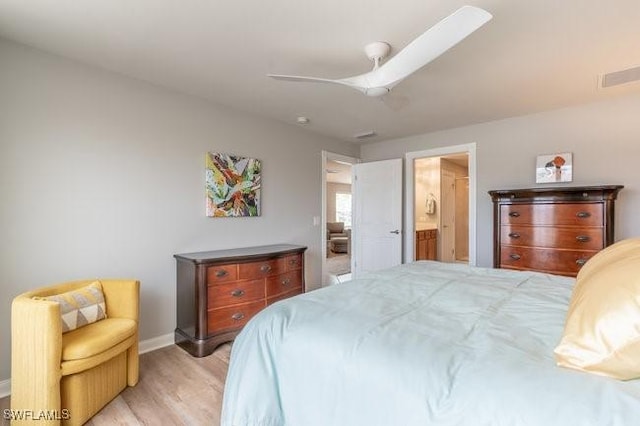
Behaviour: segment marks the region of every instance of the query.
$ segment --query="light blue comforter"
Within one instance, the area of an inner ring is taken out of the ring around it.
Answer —
[[[469,267],[461,265],[422,261],[371,274],[363,278],[312,292],[275,304],[261,312],[248,323],[233,345],[224,397],[221,424],[225,426],[289,426],[504,425],[640,425],[640,380],[625,382],[556,367],[552,351],[559,341],[574,280],[545,274]]]

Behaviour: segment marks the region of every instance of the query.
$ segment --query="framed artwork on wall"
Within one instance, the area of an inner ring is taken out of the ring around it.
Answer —
[[[261,181],[261,164],[260,160],[242,157],[229,154],[215,153],[211,152],[206,154],[206,213],[208,217],[235,217],[260,216],[261,212],[260,205]]]
[[[536,183],[551,183],[570,182],[573,180],[572,159],[572,153],[558,153],[560,154],[538,155],[536,162]]]

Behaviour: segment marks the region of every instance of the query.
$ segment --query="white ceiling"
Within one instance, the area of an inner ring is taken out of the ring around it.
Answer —
[[[326,180],[328,183],[351,184],[351,172],[352,166],[349,164],[343,162],[339,162],[331,160],[328,160],[326,164],[326,173],[327,171]]]
[[[474,1],[430,0],[274,0],[220,1],[202,0],[180,1],[158,0],[0,0],[0,36],[110,70],[215,101],[226,106],[294,124],[297,116],[310,117],[309,130],[351,142],[354,134],[372,130],[378,135],[365,141],[376,141],[433,131],[598,100],[640,90],[639,83],[598,90],[598,75],[640,65],[640,0],[480,0]],[[339,78],[367,72],[371,65],[361,49],[370,41],[382,40],[392,44],[392,55],[445,16],[465,4],[482,7],[495,16],[491,21],[458,45],[398,85],[387,103],[341,86],[284,82],[266,78],[267,72]]]

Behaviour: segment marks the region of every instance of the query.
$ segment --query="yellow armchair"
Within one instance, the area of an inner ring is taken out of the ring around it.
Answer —
[[[138,347],[139,280],[99,280],[104,294],[107,318],[62,334],[59,303],[33,298],[56,295],[84,287],[97,280],[82,280],[38,289],[19,295],[13,300],[11,321],[12,345],[11,409],[13,413],[21,415],[24,419],[13,419],[11,424],[66,425],[82,425],[125,388],[137,384],[139,372]]]

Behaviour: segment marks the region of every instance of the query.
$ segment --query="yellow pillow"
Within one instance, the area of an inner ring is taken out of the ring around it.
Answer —
[[[62,323],[63,333],[70,331],[106,318],[106,310],[104,297],[100,281],[95,281],[89,285],[75,290],[60,294],[43,297],[39,297],[36,299],[52,301],[59,303]]]
[[[640,238],[621,241],[603,250],[587,262],[578,275],[571,299],[564,331],[561,341],[554,351],[558,366],[570,368],[623,380],[640,378]]]
[[[604,266],[610,263],[614,259],[625,256],[626,252],[632,252],[640,246],[640,238],[633,238],[620,241],[606,248],[598,253],[587,262],[580,270],[577,276],[578,280],[585,278],[593,272],[591,271],[597,271]]]

